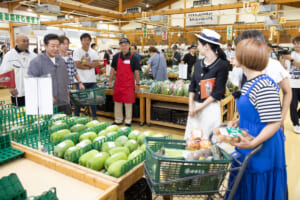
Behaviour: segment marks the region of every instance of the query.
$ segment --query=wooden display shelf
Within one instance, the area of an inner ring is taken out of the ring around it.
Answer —
[[[145,122],[145,94],[141,92],[137,92],[139,93],[136,93],[136,98],[138,98],[140,102],[140,118],[132,118],[133,121],[141,122],[140,123],[142,126]],[[97,115],[108,117],[114,117],[114,113],[109,112],[97,111]],[[113,90],[111,89],[106,89],[106,95],[112,96],[113,94]]]
[[[80,166],[53,156],[39,151],[35,150],[23,145],[14,142],[10,142],[12,143],[12,147],[20,150],[25,152],[25,158],[38,164],[46,167],[55,171],[73,178],[99,189],[103,192],[96,197],[97,200],[117,200],[118,185],[115,183],[101,177],[101,176],[97,175],[91,170],[87,170],[87,168],[81,167],[77,167]],[[70,192],[69,190],[65,192]]]
[[[168,78],[174,79],[178,79],[179,75],[177,74],[168,74]]]
[[[151,107],[155,107],[166,108],[174,110],[177,110],[188,111],[188,108],[186,108],[186,104],[188,107],[189,102],[189,98],[187,97],[172,96],[170,95],[153,94],[149,93],[146,97],[146,122],[148,125],[153,124],[165,126],[175,128],[181,129],[185,129],[187,127],[185,126],[176,124],[169,122],[164,122],[153,120],[151,120]],[[225,119],[228,121],[232,120],[234,116],[234,112],[235,102],[234,97],[231,95],[220,101],[221,115],[221,122],[219,123],[223,123],[223,118],[225,114],[227,114],[227,118]],[[185,104],[185,105],[178,106],[174,106],[174,102],[176,105],[181,104]],[[154,101],[158,101],[154,103],[151,102]]]

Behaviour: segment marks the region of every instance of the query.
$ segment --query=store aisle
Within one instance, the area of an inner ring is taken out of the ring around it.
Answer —
[[[289,196],[289,200],[300,200],[300,170],[297,169],[300,165],[300,159],[298,155],[300,152],[300,134],[294,134],[291,121],[289,117],[285,121],[286,148],[286,154],[287,166],[288,178]],[[141,131],[150,130],[156,133],[161,133],[165,135],[173,134],[173,138],[177,138],[179,139],[183,138],[184,134],[184,130],[175,129],[162,127],[163,126],[155,126],[153,125],[149,127],[145,125],[141,127],[137,123],[133,123],[134,129],[141,130]],[[9,93],[7,89],[0,89],[0,100],[4,100],[8,103],[10,103],[10,98]],[[112,119],[100,117],[97,118],[101,121],[112,121]],[[187,199],[189,198],[184,198]]]

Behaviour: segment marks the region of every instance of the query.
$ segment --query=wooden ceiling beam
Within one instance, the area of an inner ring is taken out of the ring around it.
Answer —
[[[265,0],[265,2],[263,3],[268,4],[279,4],[294,3],[299,3],[300,1],[300,0]]]
[[[143,2],[143,0],[130,0],[125,3],[123,3],[122,8],[122,12],[126,10],[128,8],[129,8],[133,7],[139,3]],[[116,7],[112,10],[119,11],[119,5],[118,7]]]
[[[88,4],[94,1],[95,0],[80,0],[79,2],[81,3]]]
[[[59,6],[62,8],[67,8],[79,11],[80,12],[86,12],[88,13],[97,15],[110,17],[119,19],[120,17],[121,19],[121,14],[107,12],[105,11],[101,11],[96,9],[92,9],[90,5],[81,3],[79,5],[77,4],[72,4],[71,2],[67,1],[65,2],[53,0],[40,0],[41,3],[46,3]]]
[[[120,33],[120,31],[111,31],[101,30],[96,28],[80,27],[73,26],[67,25],[54,25],[55,27],[59,27],[63,28],[72,29],[82,30],[91,31],[99,32],[104,34],[115,33]]]
[[[150,9],[152,10],[158,10],[163,8],[169,5],[179,1],[180,0],[168,0],[164,2],[159,4],[160,5],[158,5],[154,7]]]

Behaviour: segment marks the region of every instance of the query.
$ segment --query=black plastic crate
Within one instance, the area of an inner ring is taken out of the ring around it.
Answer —
[[[132,117],[135,118],[140,118],[140,103],[139,99],[136,99],[136,101],[133,105],[133,112]]]
[[[182,111],[176,110],[172,110],[171,114],[172,116],[172,122],[179,125],[185,125],[187,124],[188,112],[189,111]]]
[[[127,190],[125,192],[125,200],[152,200],[152,193],[150,188],[149,187],[145,178],[142,178],[138,181]]]
[[[151,120],[166,122],[172,122],[172,118],[171,111],[172,111],[171,109],[155,107],[152,107],[151,110]]]

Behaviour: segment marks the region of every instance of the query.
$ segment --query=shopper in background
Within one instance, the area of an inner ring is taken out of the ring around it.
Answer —
[[[119,41],[121,52],[115,55],[114,56],[112,62],[110,75],[109,82],[109,87],[112,88],[113,86],[112,80],[116,73],[113,95],[114,107],[115,124],[119,125],[123,123],[123,104],[125,104],[125,126],[131,126],[132,116],[132,104],[135,103],[135,92],[139,92],[140,80],[139,74],[140,72],[140,66],[139,62],[138,57],[130,52],[130,42],[127,38],[123,38]]]
[[[220,41],[220,35],[213,30],[205,29],[200,35],[196,34],[198,41],[198,45],[199,53],[204,56],[204,59],[199,60],[195,63],[194,72],[189,88],[189,114],[184,138],[188,140],[191,136],[191,131],[195,128],[203,129],[204,137],[208,138],[213,129],[219,126],[221,121],[221,113],[219,101],[223,98],[228,75],[228,68],[229,64],[223,51],[220,46],[219,39]]]
[[[187,64],[188,66],[187,76],[188,80],[191,80],[191,75],[193,68],[193,67],[197,60],[197,57],[195,53],[197,48],[197,46],[193,44],[189,48],[189,53],[185,54],[184,58],[183,59],[181,62],[183,64]]]
[[[144,75],[148,73],[151,67],[151,69],[152,75],[154,79],[155,80],[159,81],[163,81],[168,80],[167,67],[166,61],[163,54],[162,53],[161,55],[155,47],[150,47],[149,50],[150,57],[148,61],[148,66],[144,73]]]
[[[90,48],[91,38],[90,34],[86,33],[83,33],[80,38],[82,46],[82,47],[75,50],[73,56],[78,73],[80,78],[83,83],[84,87],[87,89],[91,89],[96,88],[96,82],[95,67],[97,67],[98,66],[100,61],[98,56],[96,52]],[[96,111],[97,107],[95,106],[91,106],[93,119],[96,119]],[[80,108],[78,105],[75,109],[75,116],[79,116],[80,112]],[[77,87],[78,89],[78,84]]]
[[[269,61],[267,45],[263,41],[252,38],[243,40],[237,45],[236,54],[236,65],[243,68],[248,81],[242,87],[241,95],[236,102],[240,118],[236,121],[230,122],[228,127],[238,127],[247,131],[255,138],[250,141],[244,137],[240,137],[241,141],[237,143],[231,142],[240,156],[236,158],[242,163],[246,156],[255,148],[263,143],[262,149],[252,157],[249,162],[233,199],[236,200],[285,200],[287,191],[287,177],[285,155],[285,147],[284,143],[285,139],[282,129],[280,128],[281,122],[281,109],[279,93],[279,89],[276,83],[269,76],[262,74]],[[232,171],[229,180],[229,184],[233,181],[238,171]],[[232,168],[240,165],[233,161]]]
[[[95,52],[96,50],[96,54],[98,52],[98,48],[96,44],[94,43],[91,44],[91,50],[92,48]]]
[[[289,76],[288,72],[284,69],[280,62],[269,57],[269,61],[266,68],[263,71],[263,73],[271,77],[281,89],[283,94],[282,103],[282,110],[281,114],[282,118],[282,123],[281,121],[282,127],[283,127],[286,116],[291,103],[292,96],[292,92],[289,80]],[[235,42],[236,47],[237,46],[239,42],[245,39],[248,39],[253,38],[265,42],[265,40],[264,36],[260,31],[254,30],[250,30],[244,32],[237,37],[234,42]],[[242,87],[246,81],[246,77],[243,73],[243,69],[241,68],[236,68],[240,70],[233,70],[230,76],[230,80],[238,80],[235,82],[232,84]]]
[[[138,57],[140,65],[142,65],[142,59],[138,52],[137,46],[133,44],[131,44],[130,50],[132,54],[136,55]]]
[[[3,61],[3,59],[8,50],[6,45],[2,45],[1,47],[0,58],[0,66]]]
[[[70,103],[69,94],[68,88],[69,80],[67,69],[64,59],[59,55],[59,37],[55,34],[49,34],[44,37],[44,44],[45,52],[39,54],[30,62],[28,71],[28,75],[34,77],[42,77],[50,74],[52,79],[53,103],[58,106],[58,112],[63,112],[68,115],[72,114]]]
[[[273,50],[272,44],[268,43],[268,49],[269,57],[275,60],[278,60],[276,55],[274,51]]]
[[[110,60],[112,52],[109,50],[105,50],[104,59],[104,65],[102,66],[106,67],[107,64],[110,64]]]
[[[33,52],[36,54],[38,54],[38,48],[34,48]]]
[[[232,44],[227,44],[227,49],[224,51],[226,55],[227,60],[230,62],[231,61],[231,57],[235,57],[235,52],[232,48]]]
[[[283,63],[288,70],[290,75],[290,82],[292,90],[292,101],[290,105],[290,116],[294,127],[294,131],[299,134],[300,134],[300,127],[299,122],[300,114],[300,110],[296,110],[298,109],[298,105],[300,98],[300,36],[298,36],[294,38],[292,42],[294,47],[294,51],[289,55],[283,55]]]
[[[37,56],[33,53],[32,53],[28,50],[29,46],[29,39],[26,35],[22,34],[18,34],[16,38],[16,45],[14,49],[5,54],[4,59],[3,57],[2,67],[0,67],[0,74],[10,71],[13,69],[15,74],[15,78],[16,88],[10,88],[11,100],[12,104],[19,106],[25,106],[25,99],[24,82],[24,78],[27,74],[28,69],[30,61]]]
[[[172,59],[172,65],[179,65],[179,64],[181,61],[181,56],[179,52],[178,53],[177,48],[178,50],[177,45],[175,45],[172,47],[173,55],[171,59]]]
[[[74,76],[77,81],[79,85],[79,89],[82,90],[86,89],[81,81],[77,71],[75,65],[74,61],[70,54],[68,53],[70,41],[69,38],[63,35],[60,36],[59,37],[60,45],[59,52],[60,56],[65,60],[66,65],[69,78],[69,82],[68,89],[71,90],[73,89],[74,78]]]

